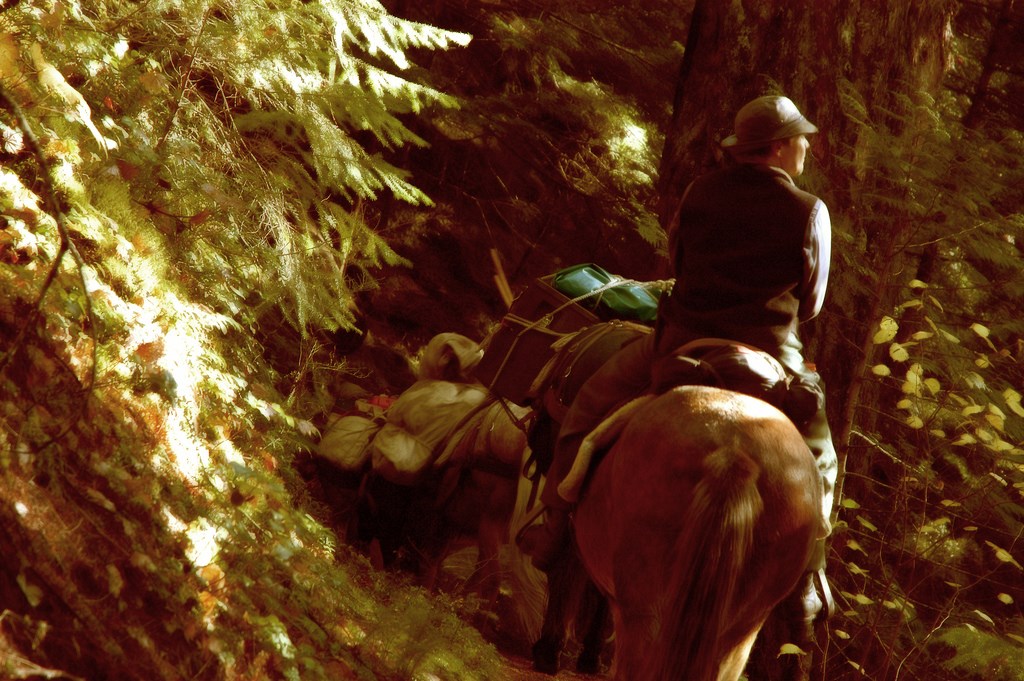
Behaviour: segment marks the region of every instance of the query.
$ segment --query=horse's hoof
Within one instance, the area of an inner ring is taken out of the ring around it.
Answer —
[[[554,643],[541,639],[536,642],[532,649],[533,669],[538,672],[552,676],[557,675],[560,647]]]
[[[600,660],[598,654],[592,654],[584,653],[577,659],[576,672],[587,675],[597,675],[600,671]]]
[[[554,663],[549,660],[540,660],[535,658],[533,666],[534,671],[551,676],[556,676],[558,673],[558,667],[557,663]]]

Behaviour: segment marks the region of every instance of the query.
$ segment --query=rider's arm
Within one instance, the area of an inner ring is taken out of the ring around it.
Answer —
[[[831,224],[828,209],[822,201],[818,200],[810,216],[803,249],[804,253],[804,274],[800,292],[799,321],[806,321],[814,317],[820,312],[826,291],[830,268],[831,252]]]

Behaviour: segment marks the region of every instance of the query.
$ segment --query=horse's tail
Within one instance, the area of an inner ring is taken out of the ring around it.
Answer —
[[[687,523],[675,546],[670,596],[661,617],[663,643],[648,660],[650,664],[645,679],[686,679],[690,681],[715,681],[718,677],[719,665],[726,651],[721,648],[729,615],[738,607],[737,594],[744,569],[750,558],[755,524],[763,508],[763,502],[757,487],[760,468],[750,456],[734,447],[724,446],[709,455],[705,461],[703,474],[691,497]]]

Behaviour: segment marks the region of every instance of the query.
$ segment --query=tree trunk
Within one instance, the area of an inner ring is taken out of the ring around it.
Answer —
[[[886,3],[864,0],[825,3],[812,0],[737,1],[697,0],[676,91],[673,116],[660,169],[660,219],[667,232],[674,228],[680,198],[687,184],[697,175],[718,164],[722,155],[718,142],[732,132],[734,111],[752,98],[766,94],[786,93],[822,132],[813,138],[807,173],[797,183],[823,198],[833,217],[834,247],[829,299],[820,318],[803,329],[807,360],[815,361],[828,383],[829,410],[843,475],[850,434],[873,410],[861,408],[875,400],[867,378],[876,348],[871,339],[881,316],[891,311],[900,291],[908,258],[902,247],[913,224],[899,212],[864,214],[856,209],[858,198],[870,194],[899,199],[897,183],[873,170],[872,151],[881,148],[863,135],[867,129],[872,135],[901,135],[930,122],[914,120],[908,104],[920,93],[933,93],[942,85],[952,5],[944,0]],[[848,114],[855,101],[863,104],[871,125],[866,129]],[[866,288],[860,280],[866,275],[875,277]]]
[[[874,190],[892,194],[885,177],[872,176],[867,148],[843,107],[852,92],[868,105],[874,129],[904,134],[908,124],[901,98],[917,92],[935,92],[945,71],[950,4],[942,0],[885,4],[869,0],[823,3],[812,0],[722,3],[715,0],[697,0],[661,166],[662,219],[667,230],[671,227],[681,194],[691,179],[721,159],[720,140],[731,133],[733,113],[745,102],[759,95],[783,92],[823,131],[814,137],[808,171],[799,183],[824,199],[832,214],[837,243],[865,243],[863,250],[843,249],[834,254],[830,303],[823,314],[821,328],[840,329],[840,334],[818,335],[813,327],[804,331],[830,384],[835,431],[848,434],[852,414],[839,421],[839,406],[848,402],[847,392],[857,373],[839,371],[841,366],[863,366],[868,357],[857,356],[880,313],[890,308],[897,290],[885,286],[903,263],[885,254],[895,251],[890,245],[901,243],[908,225],[876,215],[866,216],[847,212],[854,195]],[[836,294],[852,275],[850,265],[866,259],[878,277],[871,295],[852,298]],[[844,316],[861,322],[851,329],[843,320]]]

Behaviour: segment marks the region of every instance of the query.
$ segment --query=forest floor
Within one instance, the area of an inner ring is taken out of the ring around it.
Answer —
[[[591,675],[581,674],[569,669],[560,670],[557,675],[553,676],[538,672],[533,669],[531,660],[511,654],[502,653],[502,657],[507,663],[506,670],[507,676],[503,679],[497,679],[493,681],[549,681],[553,680],[564,681],[587,681],[606,678],[602,675]]]

